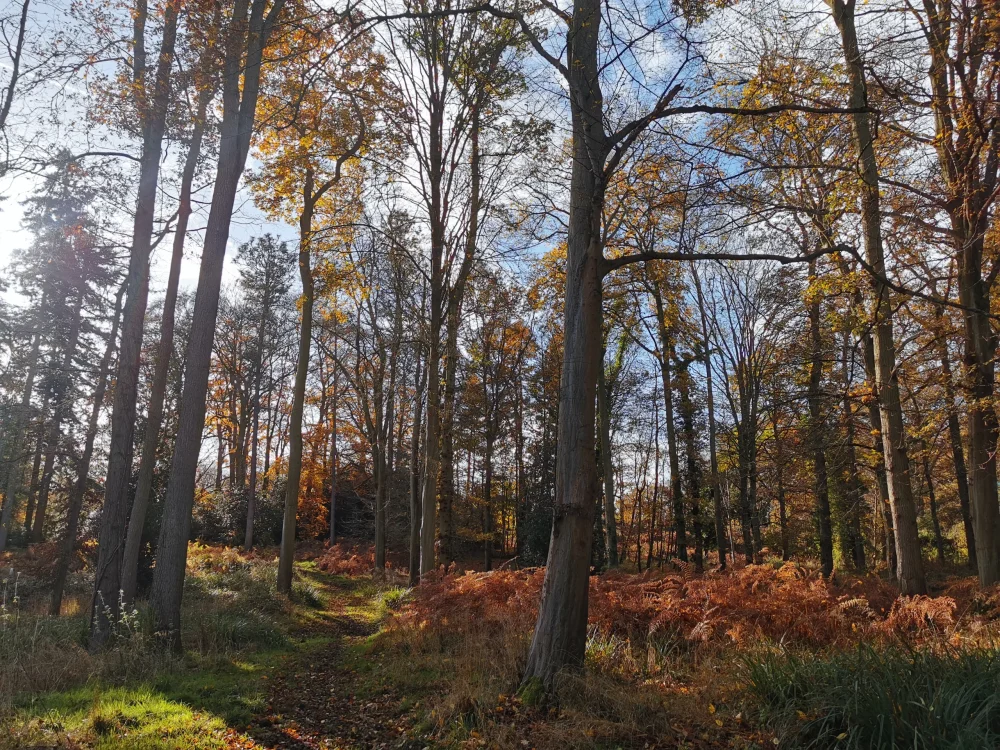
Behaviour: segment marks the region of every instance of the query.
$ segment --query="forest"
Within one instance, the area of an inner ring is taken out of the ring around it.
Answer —
[[[0,749],[669,748],[1000,748],[1000,495],[998,489],[1000,303],[991,302],[1000,264],[1000,6],[993,0],[4,0],[0,9],[0,625]]]

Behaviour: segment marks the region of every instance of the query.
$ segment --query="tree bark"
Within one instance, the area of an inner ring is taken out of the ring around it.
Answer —
[[[560,390],[553,526],[538,616],[525,669],[525,685],[536,683],[551,692],[562,669],[582,667],[585,652],[588,603],[588,584],[597,484],[595,445],[595,410],[601,339],[603,253],[601,239],[601,222],[605,185],[603,169],[609,151],[603,127],[603,100],[599,83],[598,46],[601,6],[597,0],[577,0],[571,22],[567,69],[573,129],[573,151],[567,248],[564,323],[564,350]]]
[[[121,588],[124,604],[130,605],[135,601],[141,541],[150,499],[159,441],[170,361],[173,350],[176,304],[183,253],[189,219],[192,212],[192,185],[200,154],[208,105],[212,94],[201,93],[199,97],[198,110],[182,174],[178,213],[162,313],[160,336],[157,349],[145,432],[139,466],[135,497],[129,517],[122,566]]]
[[[691,270],[695,286],[699,310],[705,371],[706,396],[709,430],[710,477],[720,569],[726,570],[727,532],[727,525],[718,478],[719,474],[717,452],[717,433],[715,420],[713,374],[711,352],[712,347],[702,287],[696,266],[692,263]]]
[[[104,503],[101,516],[94,594],[91,615],[89,644],[92,650],[105,645],[121,615],[119,608],[123,569],[123,556],[126,539],[126,520],[129,510],[128,495],[133,456],[140,363],[144,322],[148,298],[149,266],[162,147],[172,88],[171,78],[177,29],[178,3],[171,1],[166,4],[163,33],[150,108],[144,115],[139,181],[124,309],[111,421],[111,433]],[[137,25],[137,43],[141,45],[144,31]],[[142,71],[137,71],[141,85]]]
[[[83,290],[80,290],[74,304],[71,322],[61,364],[54,384],[52,398],[53,412],[46,441],[46,455],[32,527],[31,542],[36,543],[44,540],[44,526],[56,455],[62,449],[62,428],[71,419],[72,413],[71,393],[73,362],[76,357],[82,323]]]
[[[782,560],[787,562],[790,558],[790,538],[788,525],[784,481],[784,458],[782,454],[782,441],[780,437],[777,404],[772,407],[772,427],[775,449],[776,489],[779,511],[780,536],[782,552]]]
[[[167,633],[175,648],[180,648],[180,613],[196,473],[206,407],[206,399],[223,266],[236,194],[249,149],[259,89],[262,54],[285,0],[275,0],[265,17],[265,0],[236,0],[225,46],[225,65],[220,151],[212,202],[204,241],[199,281],[185,361],[186,366],[177,437],[166,496],[151,598],[158,630]]]
[[[850,88],[849,105],[858,111],[852,116],[860,165],[862,218],[868,264],[873,271],[875,372],[883,431],[882,435],[890,503],[893,515],[897,560],[897,579],[902,593],[907,595],[926,593],[926,582],[919,541],[900,399],[889,288],[883,280],[886,272],[882,240],[878,169],[874,151],[864,70],[856,32],[854,14],[855,0],[827,0],[841,35]],[[984,502],[982,514],[974,503],[976,525],[982,524],[984,535],[990,540],[980,552],[980,572],[993,570],[1000,575],[1000,562],[992,532],[998,519],[996,482],[991,489],[982,485],[982,500],[992,499],[992,503]],[[973,456],[973,465],[980,458],[992,463],[993,456]],[[991,584],[997,575],[986,576]],[[982,544],[977,527],[977,543]]]
[[[98,377],[94,390],[83,450],[77,465],[76,477],[69,496],[66,527],[59,549],[53,579],[49,613],[53,617],[59,616],[66,582],[76,542],[83,502],[87,487],[100,415],[105,396],[113,358],[116,349],[122,309],[122,304],[126,288],[123,283],[118,292],[112,319],[112,325],[101,361],[98,367]]]
[[[29,477],[29,488],[26,506],[24,524],[25,536],[31,535],[32,521],[41,478],[39,474],[41,470],[41,463],[44,445],[44,424],[38,424],[35,452]]]
[[[603,360],[603,356],[598,372],[598,404],[601,435],[601,449],[602,469],[604,484],[604,507],[606,540],[609,568],[617,568],[619,564],[616,512],[614,489],[613,461],[611,452],[609,396]]]
[[[292,584],[297,513],[302,466],[303,440],[302,428],[306,382],[309,370],[314,296],[314,286],[311,268],[311,253],[313,202],[313,172],[308,168],[306,175],[303,210],[300,216],[300,242],[298,265],[302,291],[300,299],[300,334],[289,428],[289,454],[277,580],[277,590],[282,593],[290,594]]]
[[[409,584],[412,588],[419,583],[420,567],[420,520],[421,516],[420,449],[420,438],[424,389],[426,374],[421,365],[422,361],[421,353],[418,347],[416,354],[416,369],[414,379],[414,398],[410,453],[410,485],[409,489],[410,511],[409,564]]]
[[[41,343],[41,333],[36,330],[33,335],[33,341],[28,360],[25,381],[13,426],[5,441],[7,445],[8,471],[4,494],[3,506],[0,512],[0,553],[5,550],[18,494],[20,490],[22,479],[22,465],[20,456],[19,437],[24,431],[31,409],[31,398],[37,373],[39,355]],[[45,308],[46,301],[43,295],[42,308]]]
[[[955,391],[946,339],[942,339],[940,346],[940,359],[945,390],[949,437],[965,534],[969,566],[978,570],[975,543],[975,535],[971,512],[968,478],[958,412],[956,406]]]
[[[810,371],[808,393],[810,416],[810,440],[814,466],[814,489],[816,505],[816,519],[820,545],[820,558],[822,575],[827,578],[832,574],[834,565],[833,552],[833,535],[825,451],[826,427],[822,404],[823,346],[820,324],[820,297],[813,292],[808,308],[810,327]],[[816,277],[815,265],[810,263],[809,276]]]

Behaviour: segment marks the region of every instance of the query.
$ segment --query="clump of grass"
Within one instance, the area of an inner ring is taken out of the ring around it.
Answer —
[[[744,661],[744,672],[752,701],[757,704],[762,719],[779,733],[783,747],[801,748],[949,748],[1000,747],[1000,654],[994,647],[965,650],[907,650],[896,646],[881,651],[865,645],[851,651],[824,656],[803,656],[782,652],[767,652]]]
[[[197,623],[198,650],[202,655],[211,654],[225,654],[249,649],[264,650],[282,647],[288,643],[287,637],[278,625],[259,612],[251,610],[244,613],[239,613],[227,611],[215,612],[199,619]]]
[[[293,582],[290,597],[292,601],[315,609],[323,608],[324,603],[324,598],[322,592],[319,587],[309,581],[300,579]]]
[[[409,594],[409,590],[403,587],[393,586],[380,591],[377,597],[377,604],[379,611],[379,615],[383,617],[392,612],[399,611],[406,601]]]

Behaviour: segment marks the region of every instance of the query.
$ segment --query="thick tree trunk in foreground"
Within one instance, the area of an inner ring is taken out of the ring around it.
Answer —
[[[601,5],[595,0],[577,0],[571,24],[568,70],[573,127],[573,152],[567,249],[564,321],[564,348],[560,392],[553,527],[539,610],[524,675],[526,690],[533,685],[552,691],[562,669],[582,667],[585,654],[589,575],[597,483],[595,444],[595,411],[598,370],[601,364],[602,273],[604,264],[601,240],[601,221],[605,186],[603,170],[608,150],[602,124],[603,102],[599,84],[597,53]]]
[[[878,169],[874,152],[870,116],[867,111],[857,111],[853,116],[855,138],[860,162],[862,219],[868,263],[875,275],[872,279],[874,298],[874,352],[876,381],[883,432],[882,436],[889,493],[894,525],[897,562],[897,579],[902,593],[908,595],[926,593],[926,583],[920,547],[900,399],[889,287],[882,280],[886,272],[882,240]],[[840,31],[850,87],[849,107],[859,110],[867,107],[868,101],[864,70],[857,38],[854,15],[855,0],[827,0]],[[993,506],[976,515],[976,524],[992,530],[998,517],[995,481],[992,487]],[[1000,564],[994,550],[984,552]],[[984,561],[980,557],[981,578]]]
[[[138,383],[144,322],[148,298],[149,266],[162,147],[172,87],[171,80],[177,27],[178,3],[168,1],[165,13],[163,35],[149,111],[145,113],[139,180],[121,335],[111,420],[111,433],[104,504],[102,509],[95,586],[91,616],[89,645],[92,649],[102,647],[110,636],[120,616],[119,606],[122,583],[124,550],[126,541],[126,521],[129,511],[128,495],[132,464],[137,410]],[[140,28],[136,40],[141,43],[142,32]]]
[[[223,109],[219,158],[211,208],[205,235],[196,301],[185,359],[186,365],[177,436],[166,496],[151,597],[158,630],[166,633],[175,648],[180,648],[180,613],[197,467],[205,414],[208,383],[224,261],[237,189],[248,154],[258,96],[262,54],[285,0],[275,0],[265,18],[265,0],[237,0],[226,43]]]

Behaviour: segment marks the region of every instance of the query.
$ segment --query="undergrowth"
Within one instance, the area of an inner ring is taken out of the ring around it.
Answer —
[[[819,748],[937,750],[1000,747],[1000,655],[995,648],[951,649],[906,649],[898,645],[881,650],[863,644],[855,649],[823,656],[777,652],[764,653],[744,660],[745,680],[752,698],[759,707],[761,719],[778,731],[782,748]]]

